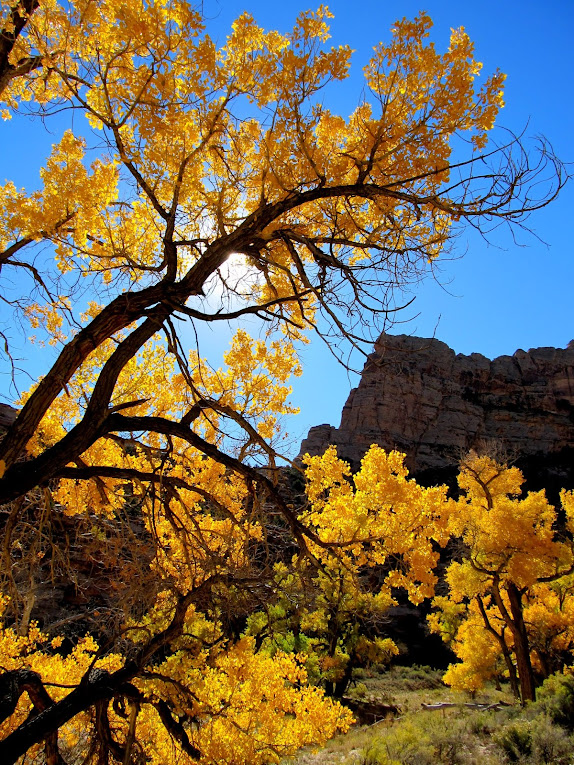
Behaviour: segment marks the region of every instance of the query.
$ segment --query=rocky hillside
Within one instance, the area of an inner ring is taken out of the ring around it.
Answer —
[[[527,474],[542,470],[545,479],[552,472],[557,482],[570,483],[574,453],[574,341],[565,349],[545,347],[523,351],[491,360],[479,354],[458,355],[444,343],[434,339],[382,334],[365,364],[359,386],[351,392],[343,410],[340,428],[322,425],[311,428],[301,447],[301,453],[320,454],[331,444],[335,444],[340,455],[356,467],[370,444],[376,443],[388,449],[396,448],[407,453],[407,464],[416,475],[438,475],[456,466],[462,454],[471,449],[496,449],[525,467]]]

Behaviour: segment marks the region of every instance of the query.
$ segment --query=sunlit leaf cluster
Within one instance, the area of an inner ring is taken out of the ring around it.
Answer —
[[[463,463],[459,479],[463,495],[449,519],[449,531],[463,542],[462,560],[452,560],[446,574],[450,595],[435,598],[434,603],[437,610],[430,618],[431,627],[451,644],[461,663],[451,665],[444,679],[455,687],[475,691],[491,676],[509,676],[515,692],[524,701],[534,699],[535,673],[544,678],[563,668],[570,660],[574,637],[572,615],[572,574],[574,570],[574,551],[572,543],[572,492],[562,492],[562,512],[565,519],[559,522],[557,511],[548,501],[543,490],[520,495],[523,476],[517,468],[499,464],[490,457],[473,454]]]

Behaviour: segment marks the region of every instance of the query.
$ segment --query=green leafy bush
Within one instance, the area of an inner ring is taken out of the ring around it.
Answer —
[[[405,720],[398,726],[387,731],[385,735],[374,742],[365,753],[364,765],[434,765],[437,761],[431,735],[427,734],[414,720]]]
[[[442,679],[442,673],[429,667],[416,665],[410,666],[393,667],[393,671],[396,683],[401,683],[405,689],[410,691],[429,690],[443,686]]]
[[[357,698],[362,699],[366,697],[368,689],[365,683],[360,682],[356,684],[352,695]]]
[[[574,675],[556,674],[546,679],[537,692],[537,702],[533,705],[536,709],[547,715],[553,722],[574,731]]]
[[[520,719],[510,722],[502,728],[494,733],[493,738],[495,742],[503,751],[511,763],[524,761],[522,760],[531,754],[533,746],[533,731],[534,721]]]
[[[533,765],[540,765],[548,763],[555,765],[570,765],[574,760],[574,741],[566,730],[556,725],[545,715],[540,715],[533,721],[532,742],[532,751],[531,758]]]

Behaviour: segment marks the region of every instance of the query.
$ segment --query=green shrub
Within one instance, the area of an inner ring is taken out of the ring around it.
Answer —
[[[352,694],[355,698],[363,699],[366,697],[368,689],[365,683],[360,682],[356,684]]]
[[[573,762],[574,742],[572,738],[565,729],[553,724],[550,718],[540,714],[532,723],[533,727],[532,734],[532,751],[531,760],[534,765],[540,765],[548,763],[555,765],[569,765]]]
[[[392,672],[398,682],[402,684],[405,689],[410,691],[429,690],[443,686],[442,679],[442,673],[429,667],[416,665],[410,666],[398,666],[394,667]]]
[[[434,713],[422,713],[413,718],[404,718],[377,738],[365,752],[365,765],[456,765],[465,765],[478,762],[475,743],[469,733],[469,726],[466,718],[458,719],[450,717],[435,716]]]
[[[499,730],[494,733],[493,738],[495,742],[503,751],[510,762],[521,762],[526,757],[531,754],[533,746],[533,728],[535,725],[535,721],[519,719],[508,723]]]
[[[365,753],[364,765],[435,765],[437,761],[433,744],[430,736],[426,733],[413,720],[403,720],[398,726],[388,730],[384,736],[374,741]]]
[[[479,712],[476,714],[471,716],[469,720],[469,730],[473,735],[482,736],[488,736],[492,733],[493,727],[493,716],[491,712]]]
[[[574,731],[574,675],[556,674],[546,679],[537,692],[537,700],[533,707],[549,717],[554,722],[569,729]]]

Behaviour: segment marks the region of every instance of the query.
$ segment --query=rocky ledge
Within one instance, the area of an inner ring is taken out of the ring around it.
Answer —
[[[447,468],[457,464],[464,453],[471,449],[494,449],[511,459],[549,456],[574,450],[574,341],[565,349],[547,347],[517,351],[511,356],[503,356],[491,360],[477,353],[469,355],[457,354],[440,340],[382,334],[365,365],[358,388],[352,390],[344,407],[340,427],[321,425],[312,428],[302,444],[300,454],[321,455],[330,444],[337,445],[339,455],[356,467],[371,444],[376,443],[387,449],[398,449],[407,453],[407,464],[413,473]]]

